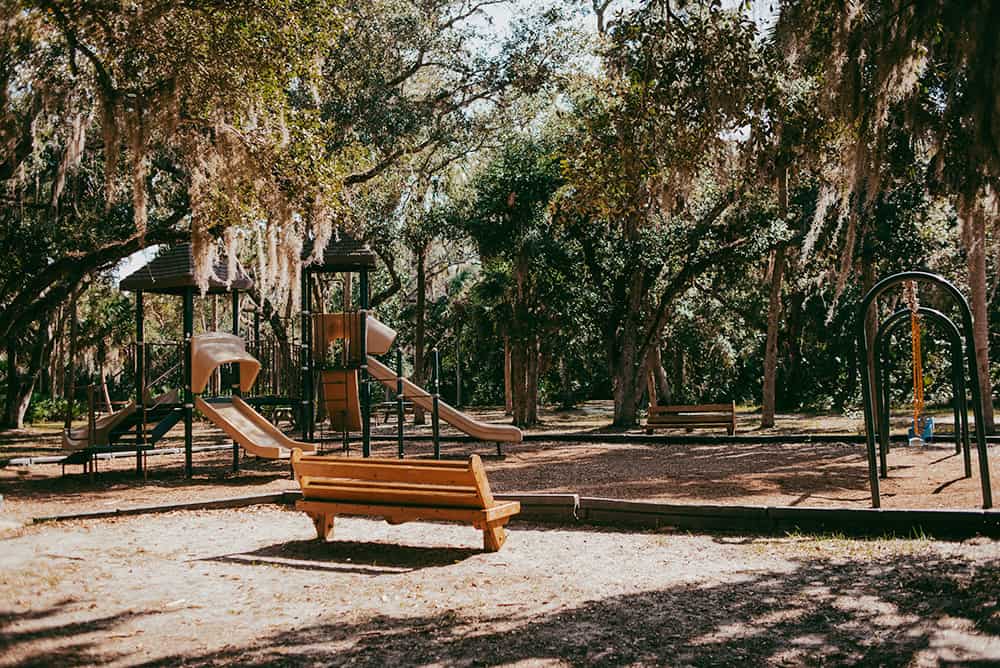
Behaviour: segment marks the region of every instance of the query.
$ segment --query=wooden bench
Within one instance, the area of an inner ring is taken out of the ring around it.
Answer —
[[[373,413],[377,419],[378,413],[382,412],[382,424],[388,423],[390,416],[396,416],[397,412],[397,402],[393,400],[381,402],[377,404]],[[406,401],[404,404],[404,415],[413,415],[413,402]]]
[[[332,536],[335,515],[358,515],[382,517],[392,525],[415,520],[446,521],[469,524],[483,531],[485,552],[494,552],[500,549],[506,538],[504,527],[512,516],[521,511],[519,501],[494,501],[480,457],[473,455],[466,461],[379,459],[305,455],[298,448],[292,452],[293,473],[302,488],[303,498],[295,506],[312,518],[319,538],[324,540]]]
[[[727,404],[671,405],[666,406],[650,405],[646,426],[646,434],[652,434],[655,428],[662,428],[685,427],[688,431],[696,427],[706,427],[721,426],[726,428],[728,435],[733,436],[736,430],[735,401]]]

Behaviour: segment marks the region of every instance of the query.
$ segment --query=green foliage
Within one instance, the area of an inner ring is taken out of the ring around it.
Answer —
[[[68,400],[64,398],[52,398],[43,394],[35,394],[32,399],[24,420],[29,423],[52,422],[57,422],[65,419],[68,406]],[[73,403],[73,418],[78,419],[85,416],[87,410],[85,403],[77,401]]]

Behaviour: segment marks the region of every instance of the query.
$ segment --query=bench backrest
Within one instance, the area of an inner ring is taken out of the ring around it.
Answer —
[[[708,404],[690,405],[670,405],[666,406],[658,405],[649,406],[649,414],[657,413],[655,414],[668,415],[675,414],[679,415],[684,414],[696,415],[716,413],[722,413],[726,415],[732,415],[735,411],[735,403]]]
[[[493,506],[494,502],[480,457],[474,454],[466,461],[411,460],[304,455],[296,449],[291,456],[294,474],[302,489],[304,498],[310,500],[366,504],[382,504],[484,509]]]

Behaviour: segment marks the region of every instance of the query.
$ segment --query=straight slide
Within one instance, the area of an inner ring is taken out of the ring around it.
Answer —
[[[439,418],[461,431],[475,438],[485,441],[519,443],[523,437],[521,430],[512,425],[479,422],[439,399]],[[393,391],[396,389],[396,373],[371,356],[367,356],[368,371],[371,376]],[[404,396],[428,411],[432,410],[432,397],[428,392],[406,379],[403,379],[403,390]]]
[[[212,402],[208,402],[197,396],[196,403],[198,410],[250,453],[260,457],[272,459],[289,459],[292,448],[297,448],[306,453],[315,453],[315,445],[292,440],[282,432],[251,406],[238,397]]]
[[[119,410],[96,419],[94,433],[95,440],[91,443],[91,432],[87,425],[64,431],[62,435],[62,445],[64,449],[78,450],[93,446],[109,446],[111,432],[137,412],[137,404],[133,402]],[[151,401],[147,401],[147,409],[155,408],[165,403],[177,403],[179,394],[175,390],[160,395]]]

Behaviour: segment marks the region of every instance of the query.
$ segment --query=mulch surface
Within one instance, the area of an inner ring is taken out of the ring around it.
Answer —
[[[1000,663],[1000,542],[980,538],[958,543],[920,539],[851,540],[828,536],[754,536],[547,526],[514,521],[507,544],[496,554],[481,553],[481,533],[469,527],[427,523],[392,526],[367,518],[339,518],[332,542],[320,543],[304,514],[273,505],[237,509],[181,512],[22,526],[0,537],[0,665],[392,665],[489,666],[582,665],[944,665]],[[844,443],[818,444],[657,445],[541,441],[505,447],[505,460],[486,459],[491,485],[498,492],[571,492],[589,496],[691,503],[868,507],[867,460],[862,446]],[[129,459],[103,462],[95,479],[51,465],[0,470],[1,520],[21,522],[37,516],[293,490],[286,463],[244,459],[239,475],[230,474],[228,452],[196,454],[194,479],[183,479],[183,456],[150,457],[149,479],[136,479]],[[894,449],[889,480],[883,481],[883,506],[900,508],[978,508],[979,479],[962,479],[961,458],[943,446]],[[600,430],[601,413],[582,411],[575,416],[547,416],[548,428]],[[28,432],[4,447],[32,451],[31,438],[45,448],[50,435]],[[445,444],[445,454],[490,453],[488,445]],[[200,424],[197,443],[224,442],[214,430]],[[410,443],[408,456],[429,455],[430,443]],[[386,443],[375,454],[391,457],[395,447]]]

